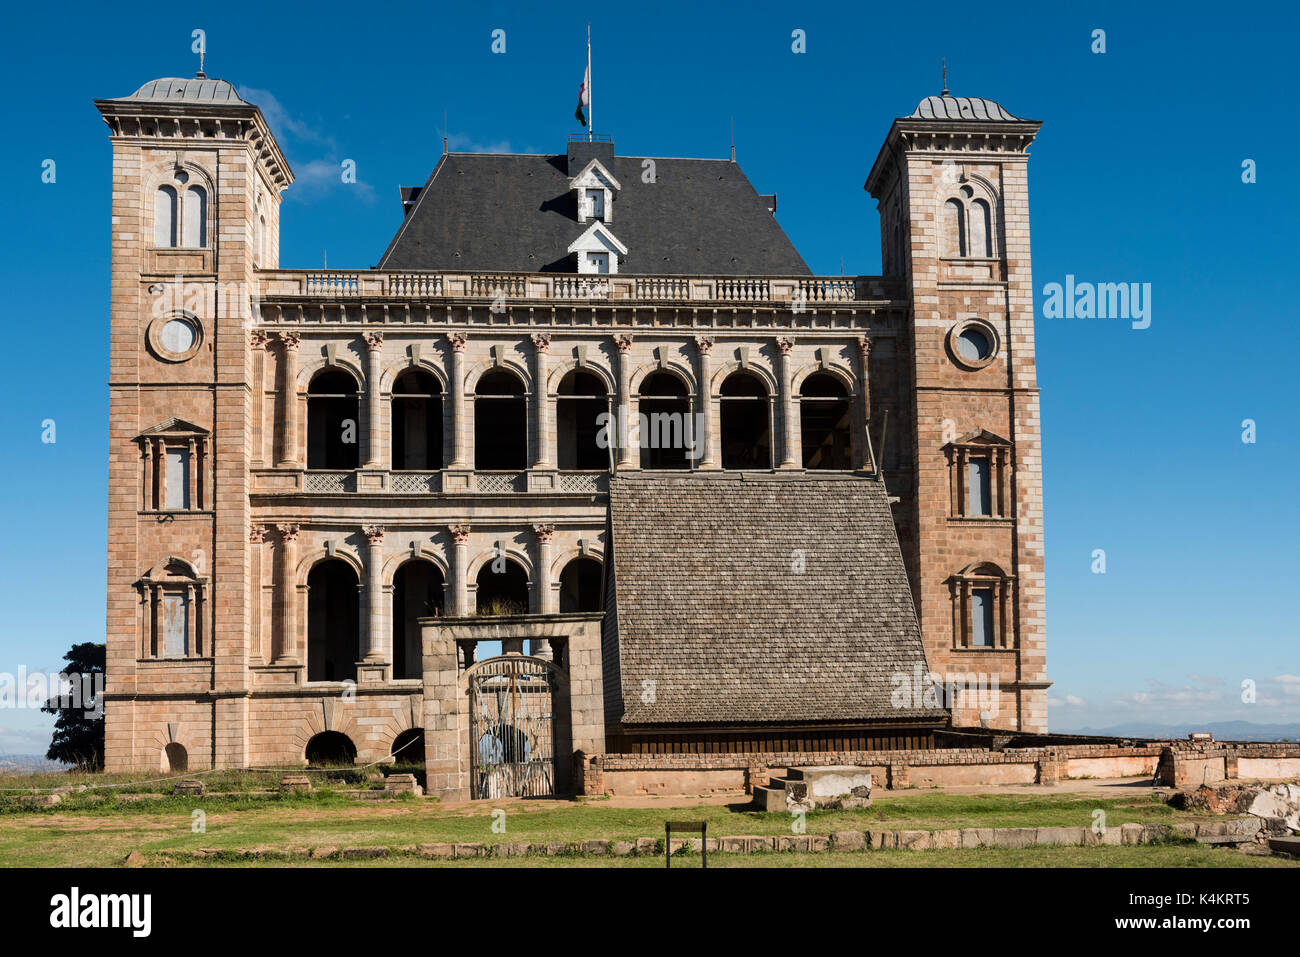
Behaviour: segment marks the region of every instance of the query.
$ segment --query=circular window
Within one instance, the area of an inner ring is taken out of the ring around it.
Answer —
[[[948,344],[950,352],[958,364],[972,370],[983,368],[995,359],[998,351],[998,336],[992,325],[980,319],[967,319],[956,324],[948,333]]]
[[[201,344],[202,335],[201,328],[196,319],[189,316],[165,316],[155,320],[149,327],[148,340],[151,350],[161,359],[178,362],[189,359],[197,352]]]

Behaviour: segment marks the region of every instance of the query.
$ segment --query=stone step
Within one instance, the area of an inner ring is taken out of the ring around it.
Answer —
[[[1195,840],[1199,843],[1213,845],[1219,845],[1252,843],[1254,840],[1254,834],[1222,834],[1220,835],[1198,835]]]

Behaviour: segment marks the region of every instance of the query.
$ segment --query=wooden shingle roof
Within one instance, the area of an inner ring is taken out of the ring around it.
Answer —
[[[929,671],[885,489],[877,479],[854,476],[645,474],[611,480],[608,532],[612,575],[605,634],[606,718],[627,725],[763,723],[943,719],[944,710],[892,706],[893,675]]]

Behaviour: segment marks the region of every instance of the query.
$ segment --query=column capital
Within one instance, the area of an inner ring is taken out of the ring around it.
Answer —
[[[369,545],[375,546],[383,544],[385,530],[383,525],[363,525],[362,530]]]
[[[267,348],[270,341],[270,336],[265,332],[261,330],[252,330],[249,335],[250,345],[252,349]]]
[[[617,351],[621,355],[625,354],[630,351],[633,341],[631,336],[621,334],[613,336]]]
[[[872,346],[872,340],[866,336],[859,336],[857,342],[859,353],[863,361],[869,358]]]
[[[696,336],[695,341],[698,351],[702,355],[711,355],[714,343],[714,338],[705,336]]]
[[[383,333],[376,331],[364,333],[364,337],[368,351],[373,354],[382,348],[383,340]]]
[[[448,529],[455,545],[464,545],[468,544],[470,532],[470,525],[465,524],[448,525]]]
[[[551,544],[555,529],[554,525],[548,524],[534,524],[532,527],[539,544],[546,545]]]
[[[277,524],[276,528],[284,542],[296,542],[301,528],[300,524],[294,523],[286,523],[282,524]]]
[[[781,356],[789,356],[795,344],[793,339],[788,337],[777,337],[775,342]]]
[[[545,354],[549,352],[552,336],[548,334],[532,334],[531,339],[536,351],[540,354]]]
[[[450,347],[454,353],[463,353],[465,349],[468,337],[462,333],[448,333],[446,337]]]
[[[250,526],[249,535],[249,542],[252,544],[260,544],[264,542],[267,527],[260,524],[254,524]]]
[[[301,335],[294,333],[280,333],[280,341],[283,348],[286,352],[297,352],[301,341]]]

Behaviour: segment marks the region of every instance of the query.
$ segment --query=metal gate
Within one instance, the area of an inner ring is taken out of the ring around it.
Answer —
[[[553,721],[554,680],[552,671],[545,663],[528,658],[505,656],[483,662],[470,681],[471,797],[475,799],[509,797],[543,797],[553,795],[555,773]]]

